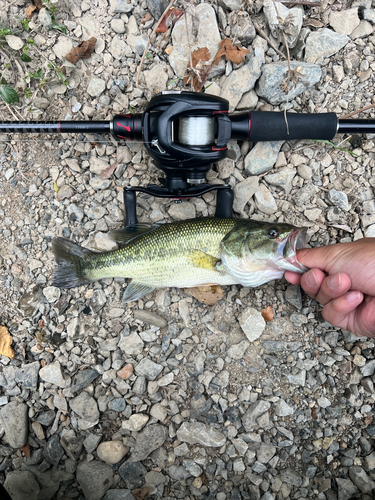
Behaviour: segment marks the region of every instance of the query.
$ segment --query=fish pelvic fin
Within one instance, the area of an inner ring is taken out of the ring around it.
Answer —
[[[52,244],[52,248],[57,265],[54,271],[52,285],[61,288],[72,288],[89,283],[93,281],[85,276],[85,263],[94,253],[65,238],[58,237],[53,240]]]
[[[144,284],[131,281],[127,287],[125,291],[123,296],[122,301],[126,303],[135,301],[150,293],[154,291],[156,287],[151,286]]]
[[[221,260],[211,255],[199,250],[190,250],[189,257],[190,259],[196,267],[208,270],[218,271],[221,263]]]

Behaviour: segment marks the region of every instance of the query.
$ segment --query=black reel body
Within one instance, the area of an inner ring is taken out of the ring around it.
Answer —
[[[167,91],[157,95],[151,100],[144,113],[133,115],[117,115],[114,119],[113,133],[118,138],[130,140],[143,140],[147,150],[154,160],[158,168],[166,174],[164,186],[171,191],[188,189],[190,184],[199,184],[205,181],[206,174],[211,164],[226,157],[227,151],[227,144],[231,137],[232,126],[228,115],[229,103],[224,99],[204,94],[189,92]]]
[[[221,217],[230,217],[232,213],[233,192],[228,185],[210,185],[204,182],[211,163],[224,159],[227,154],[227,144],[230,139],[255,142],[307,139],[320,140],[332,140],[336,133],[375,133],[375,120],[339,120],[335,113],[315,114],[251,111],[229,115],[229,103],[225,99],[207,94],[172,90],[160,93],[152,99],[143,113],[116,115],[111,121],[15,122],[0,122],[0,133],[80,133],[84,132],[101,133],[111,132],[115,138],[121,140],[143,142],[149,154],[154,160],[157,167],[165,173],[165,178],[160,179],[160,185],[126,188],[124,194],[128,225],[136,221],[135,206],[135,192],[139,191],[158,197],[180,199],[202,195],[213,190],[218,190],[216,216]]]

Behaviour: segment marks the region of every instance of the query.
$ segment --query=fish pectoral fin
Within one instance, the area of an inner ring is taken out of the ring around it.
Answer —
[[[135,301],[150,293],[154,291],[156,287],[151,286],[144,284],[132,281],[127,287],[125,291],[123,296],[122,301],[126,303]]]
[[[120,245],[124,245],[129,243],[130,241],[139,236],[150,232],[160,227],[160,224],[137,223],[121,229],[113,230],[108,233],[109,238],[114,241]]]
[[[189,257],[195,266],[203,269],[215,271],[220,270],[217,268],[221,265],[221,260],[200,250],[190,250]]]

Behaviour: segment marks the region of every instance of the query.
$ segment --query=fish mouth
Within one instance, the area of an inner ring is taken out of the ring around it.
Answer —
[[[302,229],[297,229],[293,231],[290,235],[290,242],[293,252],[295,252],[298,250],[306,247],[307,229],[305,228],[300,228]]]
[[[305,228],[300,228],[292,231],[285,240],[283,249],[283,253],[285,268],[292,271],[302,273],[303,273],[309,270],[297,260],[297,250],[301,249],[306,247],[307,229]]]

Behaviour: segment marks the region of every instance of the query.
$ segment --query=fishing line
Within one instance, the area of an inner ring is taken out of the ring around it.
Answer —
[[[179,143],[191,146],[201,146],[213,144],[215,140],[214,129],[214,117],[202,116],[187,116],[179,118],[178,139]]]

